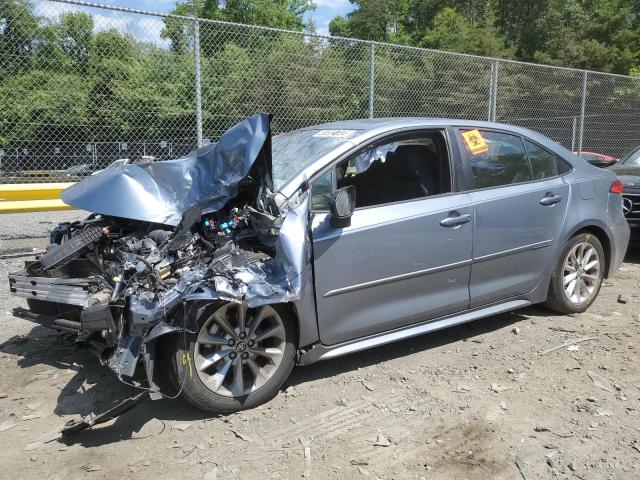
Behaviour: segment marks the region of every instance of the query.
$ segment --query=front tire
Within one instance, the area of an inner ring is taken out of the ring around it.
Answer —
[[[252,309],[245,304],[225,303],[215,303],[203,309],[197,321],[198,331],[185,338],[179,336],[173,359],[176,384],[183,398],[198,408],[214,413],[224,414],[255,407],[274,398],[294,367],[296,350],[294,317],[284,305],[267,305]]]
[[[573,313],[581,313],[587,310],[597,296],[603,281],[606,264],[606,260],[601,242],[595,235],[586,233],[574,236],[568,241],[560,256],[550,282],[548,296],[545,306],[557,312],[566,314]]]

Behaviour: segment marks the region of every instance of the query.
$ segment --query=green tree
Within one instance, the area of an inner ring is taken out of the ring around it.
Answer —
[[[431,27],[427,29],[419,44],[421,46],[458,52],[465,52],[471,45],[471,40],[473,33],[473,27],[467,19],[455,9],[450,7],[446,7],[437,13],[433,20]]]
[[[31,56],[38,31],[38,20],[32,13],[32,4],[26,0],[1,0],[0,5],[0,72],[9,72],[29,68]]]
[[[348,36],[369,40],[399,43],[409,43],[407,24],[407,18],[409,11],[409,2],[405,0],[349,0],[357,7],[354,11],[348,14],[347,18],[339,17],[330,22],[329,28],[331,35]]]
[[[305,0],[226,0],[223,8],[217,9],[221,14],[221,20],[225,20],[240,23],[278,28],[297,30],[302,30],[307,26],[304,20],[304,14],[309,10],[313,8],[313,4],[311,4]]]
[[[426,30],[425,34],[420,40],[419,45],[431,48],[471,54],[508,58],[513,57],[513,49],[508,47],[504,38],[500,34],[496,26],[495,12],[489,4],[485,10],[484,15],[478,19],[476,27],[471,23],[468,18],[453,8],[447,7],[440,10],[433,20],[432,27]]]
[[[59,39],[62,48],[66,55],[76,62],[84,72],[89,58],[94,26],[93,18],[89,14],[84,13],[67,12],[61,15],[58,23]]]
[[[349,22],[346,18],[341,16],[337,16],[330,21],[329,26],[329,31],[332,36],[345,37],[352,37],[356,36],[351,31]]]
[[[180,15],[216,20],[300,31],[311,28],[309,24],[305,23],[304,16],[306,12],[315,9],[314,4],[306,0],[183,0],[177,3],[173,13]],[[178,54],[184,54],[193,44],[192,38],[193,26],[192,22],[173,18],[167,18],[161,36],[170,41],[171,49]],[[224,44],[229,36],[229,27],[221,27],[209,24],[201,24],[201,38],[207,38],[208,49],[207,53],[211,54],[224,48]]]
[[[484,9],[482,17],[478,21],[478,25],[474,34],[474,39],[473,43],[476,53],[487,56],[505,58],[512,58],[515,52],[514,48],[509,46],[508,41],[501,33],[497,25],[497,18],[496,11],[492,3],[487,2]]]
[[[430,47],[452,51],[502,57],[558,65],[607,71],[624,74],[632,67],[640,64],[640,5],[637,0],[409,0],[351,0],[356,9],[345,17],[336,17],[330,24],[330,33],[336,35]]]

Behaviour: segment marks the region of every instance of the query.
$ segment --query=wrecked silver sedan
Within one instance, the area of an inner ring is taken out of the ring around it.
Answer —
[[[218,141],[177,160],[115,166],[79,182],[61,195],[66,203],[94,213],[83,221],[60,225],[52,231],[47,252],[9,277],[11,292],[27,299],[29,309],[16,309],[15,314],[74,335],[77,342],[91,350],[125,382],[142,387],[155,399],[179,394],[199,408],[224,413],[258,405],[274,397],[296,363],[308,364],[540,302],[562,312],[582,312],[593,302],[606,275],[613,274],[622,261],[629,235],[614,174],[591,166],[540,134],[506,125],[435,119],[394,119],[344,122],[307,128],[271,138],[269,114],[256,114],[227,131]]]

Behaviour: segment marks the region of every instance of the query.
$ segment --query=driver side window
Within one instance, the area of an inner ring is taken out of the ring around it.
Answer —
[[[311,193],[312,211],[329,211],[329,204],[332,191],[332,169],[330,169],[314,181],[311,186]]]
[[[436,130],[423,132],[415,136],[400,138],[394,141],[375,144],[342,162],[335,167],[337,189],[352,185],[356,187],[356,208],[367,207],[417,199],[450,192],[450,171],[448,154],[443,132]],[[313,211],[328,211],[332,188],[331,169],[313,182],[311,186]]]
[[[338,165],[336,169],[337,189],[353,184],[356,188],[356,208],[367,207],[417,199],[449,192],[450,188],[448,159],[444,137],[440,131],[422,133],[419,137],[406,138],[383,144],[375,145]]]

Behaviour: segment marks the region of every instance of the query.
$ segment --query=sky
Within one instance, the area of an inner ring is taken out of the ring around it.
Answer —
[[[318,33],[328,35],[328,26],[330,21],[335,17],[339,15],[345,16],[348,13],[353,10],[353,5],[347,0],[313,0],[316,5],[316,9],[305,16],[307,20],[311,18],[314,22]],[[95,0],[100,3],[143,10],[156,11],[165,13],[171,11],[175,5],[177,0]],[[125,23],[125,15],[119,16],[116,14],[111,14],[111,20]],[[71,5],[57,4],[54,8],[58,8],[62,11],[66,11],[74,9]],[[131,20],[127,18],[128,27],[133,33],[143,34],[138,28],[130,24]],[[147,26],[157,28],[156,21],[150,21]],[[37,4],[48,3],[48,5],[42,7],[50,10],[51,3],[47,2],[36,2]],[[107,20],[98,18],[96,22],[98,30],[100,27],[100,21],[105,21]]]
[[[352,4],[347,0],[315,0],[316,8],[314,12],[312,12],[311,16],[315,22],[318,33],[329,35],[328,28],[329,22],[338,15],[345,16],[354,9]]]

